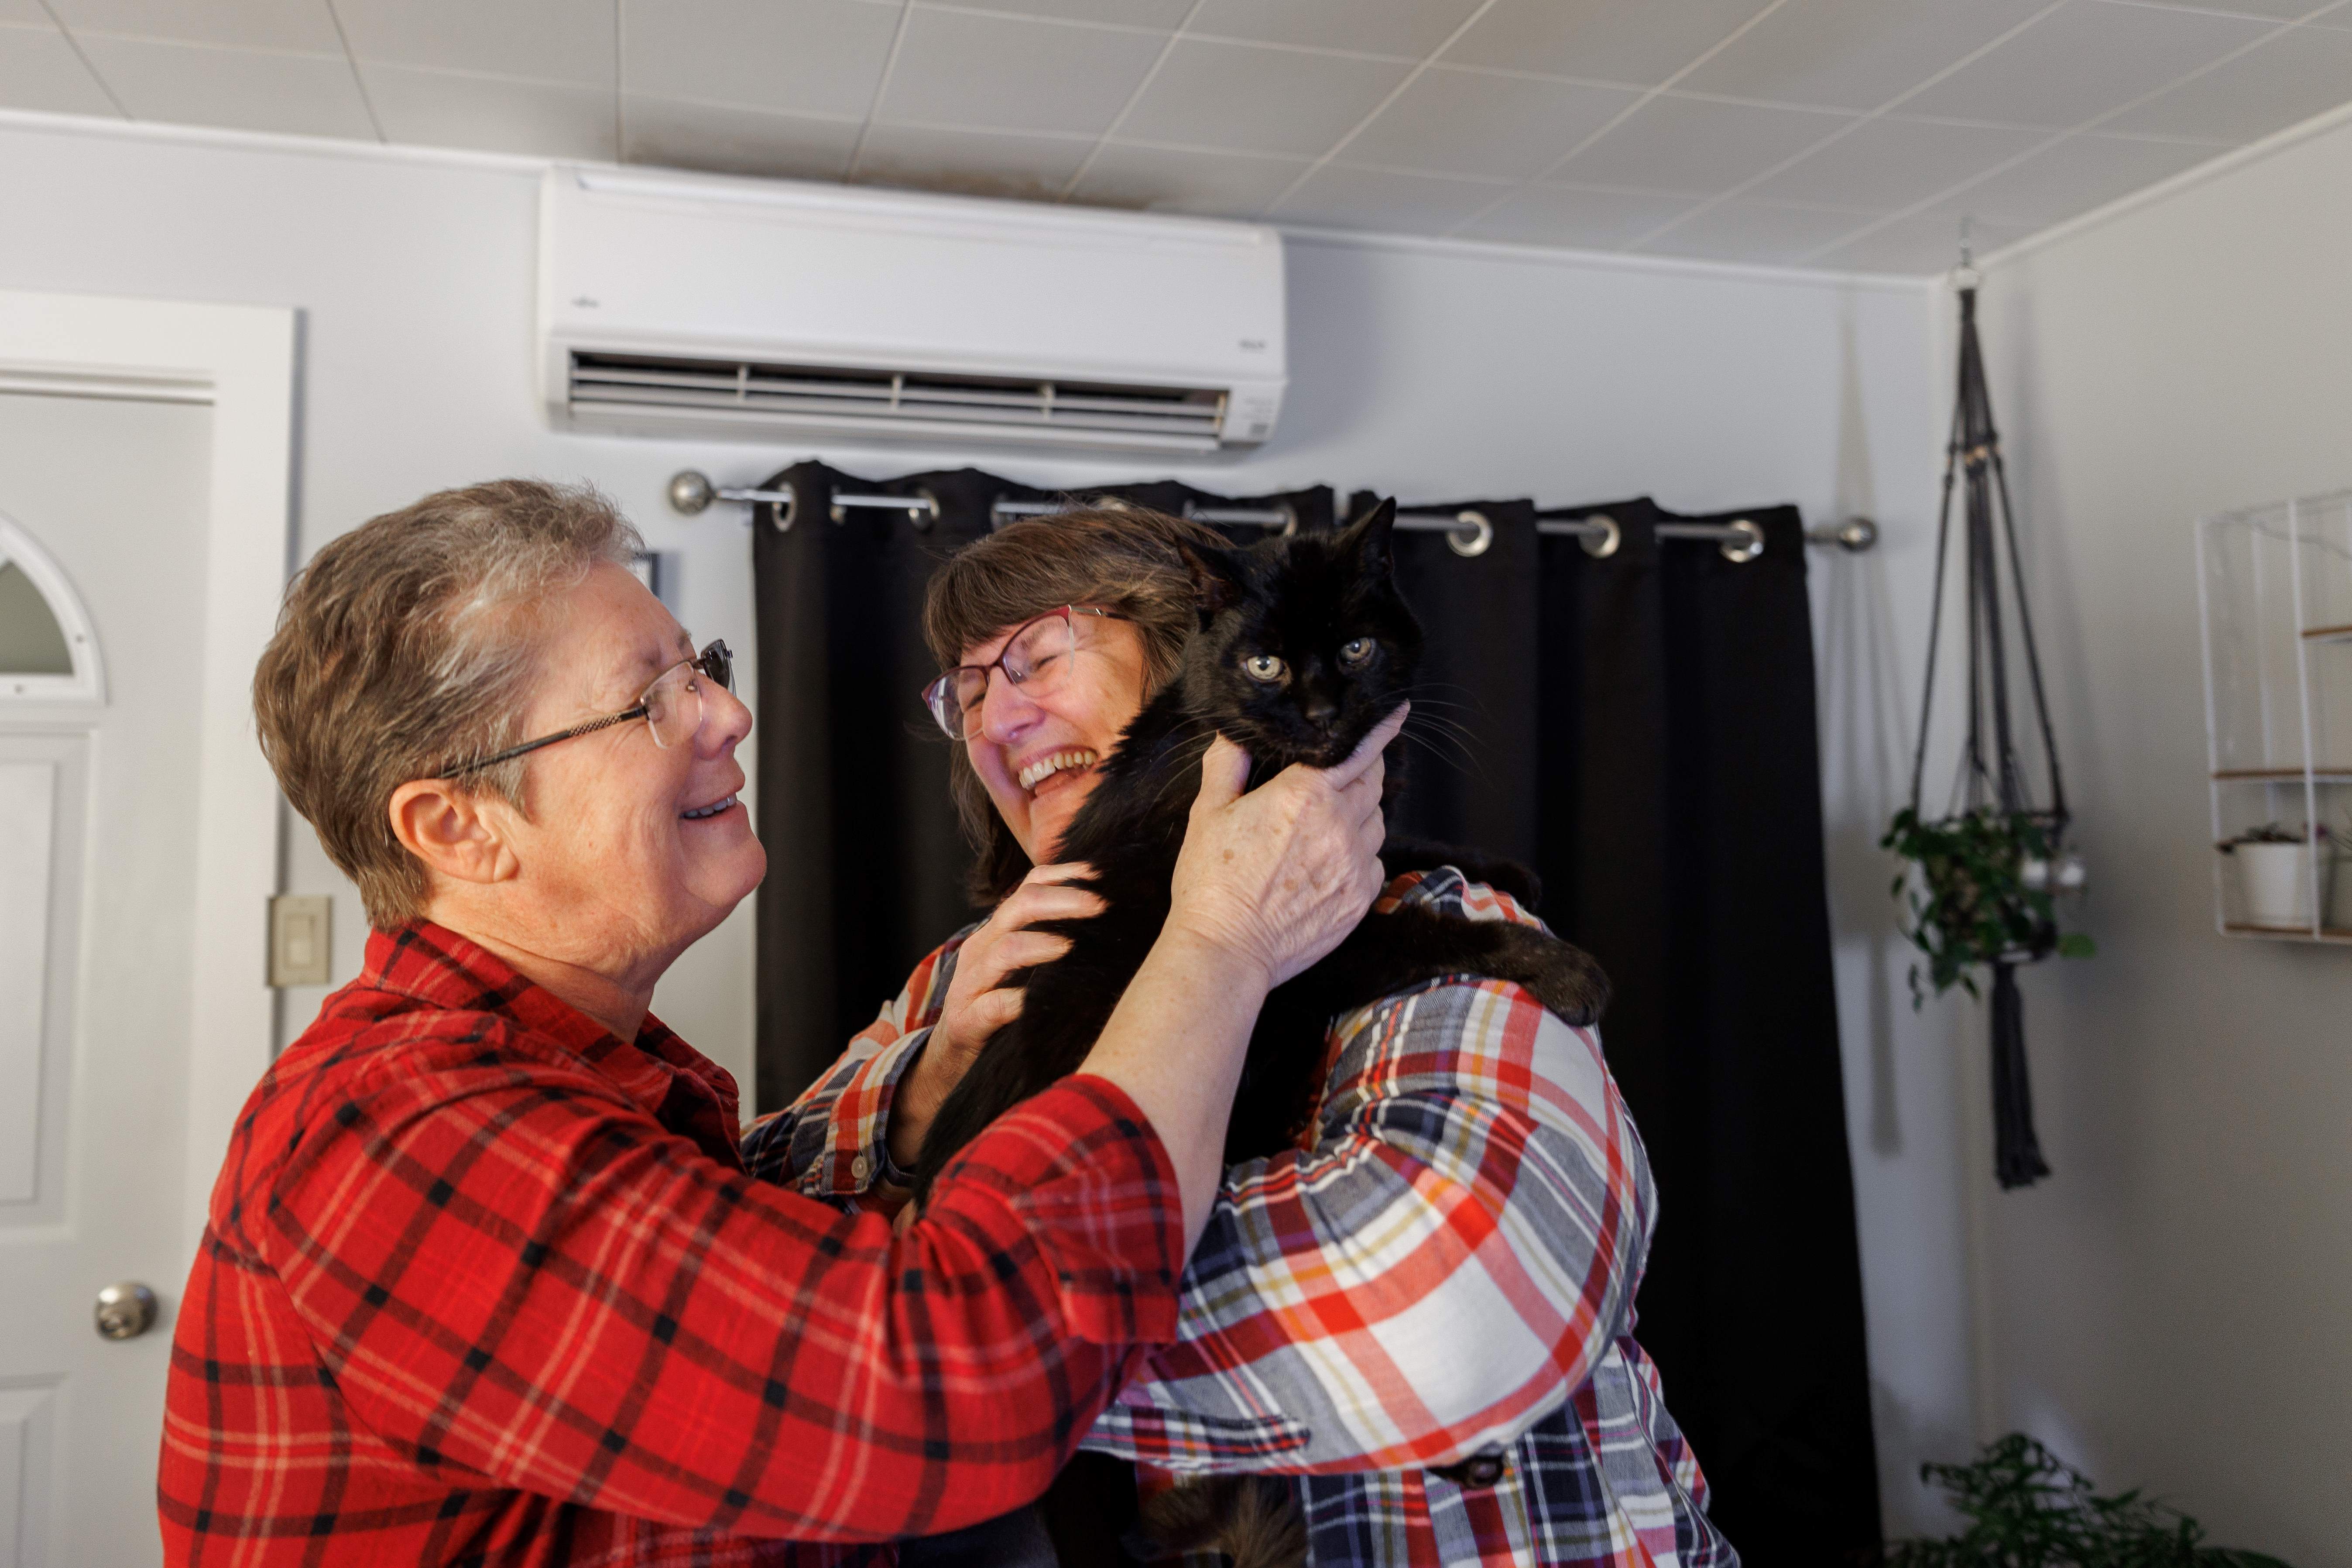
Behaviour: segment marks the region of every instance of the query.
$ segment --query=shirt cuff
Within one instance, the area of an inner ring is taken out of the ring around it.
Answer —
[[[1092,1343],[1126,1346],[1170,1342],[1177,1333],[1177,1285],[1184,1263],[1181,1201],[1171,1160],[1140,1109],[1111,1080],[1083,1073],[1065,1079],[997,1120],[949,1163],[934,1188],[924,1218],[951,1235],[968,1222],[973,1236],[1001,1235],[1005,1215],[1041,1254],[1059,1282],[1064,1331]]]
[[[824,1114],[809,1117],[793,1129],[793,1167],[798,1173],[791,1184],[807,1195],[834,1199],[860,1196],[880,1184],[906,1185],[909,1178],[890,1158],[887,1144],[890,1111],[899,1082],[929,1040],[929,1027],[904,1035],[863,1059],[842,1084]]]

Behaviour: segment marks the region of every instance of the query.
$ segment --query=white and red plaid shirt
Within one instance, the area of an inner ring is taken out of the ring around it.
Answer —
[[[1156,1351],[1084,1443],[1165,1472],[1269,1471],[1294,1476],[1317,1562],[1403,1564],[1539,1563],[1587,1568],[1736,1568],[1738,1556],[1705,1518],[1706,1481],[1663,1400],[1655,1370],[1633,1336],[1633,1305],[1657,1208],[1645,1155],[1591,1030],[1571,1028],[1512,984],[1464,978],[1412,987],[1333,1022],[1327,1083],[1311,1146],[1232,1168],[1182,1284],[1177,1342]],[[942,1007],[962,932],[919,963],[906,988],[801,1101],[747,1133],[744,1154],[752,1172],[838,1201],[889,1203],[898,1180],[885,1140],[892,1093]],[[1538,923],[1511,900],[1448,869],[1392,882],[1380,907],[1418,902],[1465,918]]]

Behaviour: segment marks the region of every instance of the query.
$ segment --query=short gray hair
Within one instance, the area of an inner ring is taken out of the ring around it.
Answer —
[[[371,926],[387,931],[423,916],[430,889],[425,867],[393,835],[388,810],[394,790],[413,779],[444,777],[461,763],[520,743],[550,599],[583,581],[599,562],[628,566],[643,542],[614,503],[593,488],[508,479],[440,492],[371,521],[324,546],[289,586],[277,630],[257,669],[253,692],[261,745],[289,802],[313,826],[327,854],[358,886]],[[523,810],[522,758],[452,778],[460,790],[490,792]]]

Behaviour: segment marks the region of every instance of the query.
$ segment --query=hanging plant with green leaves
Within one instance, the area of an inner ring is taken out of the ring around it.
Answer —
[[[2012,1434],[1990,1444],[1971,1465],[1926,1464],[1921,1477],[1947,1492],[1955,1510],[1970,1522],[1962,1533],[1944,1540],[1896,1542],[1887,1552],[1887,1568],[2289,1568],[2276,1558],[2248,1551],[2206,1546],[2198,1522],[2133,1490],[2102,1497],[2086,1478],[2058,1459],[2038,1442],[2022,1434]]]
[[[2053,834],[2042,820],[2029,813],[2003,814],[1987,807],[1935,822],[1922,822],[1908,806],[1898,812],[1881,844],[1913,864],[1895,879],[1892,890],[1906,906],[1908,919],[1898,927],[1925,956],[1928,986],[1923,986],[1921,964],[1913,963],[1908,975],[1915,1006],[1957,984],[1973,997],[1980,995],[1976,970],[1994,963],[2056,955],[2072,958],[2094,956],[2096,946],[2087,933],[2058,931],[2053,892],[2071,869],[2053,861]]]
[[[1978,972],[1989,970],[1995,1176],[2004,1189],[2027,1185],[2050,1173],[2033,1124],[2017,968],[2056,953],[2086,957],[2092,950],[2088,937],[2059,935],[2052,895],[2083,890],[2084,859],[2063,848],[2070,818],[2027,598],[2026,582],[1975,321],[1976,282],[1964,241],[1959,282],[1959,377],[1939,518],[1922,704],[1907,806],[1896,815],[1882,842],[1913,862],[1894,886],[1906,903],[1905,933],[1925,954],[1928,979],[1937,994],[1958,984],[1978,996]],[[1948,815],[1930,822],[1923,809],[1926,763],[1933,720],[1948,567],[1960,574],[1959,607],[1965,610],[1965,734]],[[2011,704],[2013,674],[2021,668],[2031,705],[2031,732]],[[2038,737],[2048,787],[2039,800],[2027,757],[2032,737]],[[1909,976],[1916,1005],[1926,1001],[1916,964]]]

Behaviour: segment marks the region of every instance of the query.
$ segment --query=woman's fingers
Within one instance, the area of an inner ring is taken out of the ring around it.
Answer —
[[[1380,763],[1387,746],[1395,739],[1410,711],[1410,702],[1402,703],[1368,733],[1349,758],[1327,771],[1327,776],[1337,785],[1344,787]]]
[[[1195,814],[1229,805],[1239,797],[1247,781],[1251,760],[1247,751],[1220,733],[1213,737],[1202,763],[1202,784],[1194,807]]]

